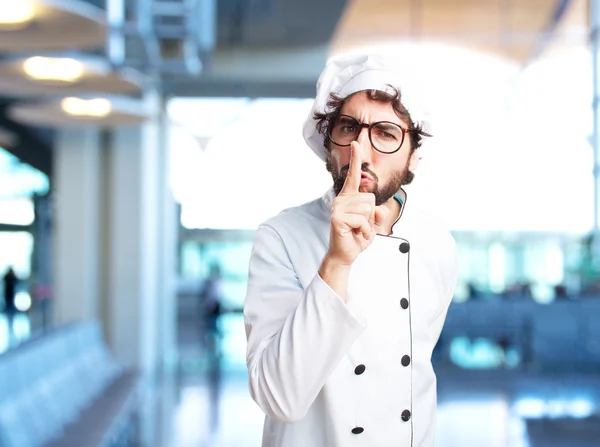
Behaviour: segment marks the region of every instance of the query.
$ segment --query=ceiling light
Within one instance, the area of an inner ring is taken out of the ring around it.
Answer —
[[[72,97],[62,99],[61,103],[61,107],[69,115],[81,117],[104,117],[110,114],[112,108],[111,103],[108,99],[102,98],[89,99],[89,100]]]
[[[4,1],[0,0],[1,4],[0,11],[0,29],[4,30],[17,29],[23,28],[25,24],[33,19],[35,11],[33,4],[27,0],[13,1],[9,3],[8,0]]]
[[[79,61],[68,58],[52,58],[37,56],[27,59],[23,64],[23,68],[26,74],[32,79],[41,81],[62,82],[71,83],[76,81],[83,75],[83,66]]]

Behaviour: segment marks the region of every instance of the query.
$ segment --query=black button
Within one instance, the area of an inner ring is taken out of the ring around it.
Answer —
[[[402,309],[407,309],[409,305],[409,303],[407,299],[406,298],[402,298],[400,302]]]
[[[356,375],[361,375],[366,369],[365,365],[363,364],[361,364],[356,367],[354,371]]]
[[[352,433],[355,434],[361,434],[364,430],[364,428],[360,427],[356,427],[352,429]]]
[[[401,360],[401,364],[406,367],[407,366],[409,365],[411,360],[409,355],[404,355]]]
[[[411,416],[411,412],[408,410],[404,410],[401,415],[401,419],[405,422],[409,421]]]
[[[407,253],[409,251],[410,247],[408,243],[404,242],[400,244],[399,249],[401,253]]]

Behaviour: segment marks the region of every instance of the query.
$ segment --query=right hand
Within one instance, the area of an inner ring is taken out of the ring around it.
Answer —
[[[337,197],[333,200],[330,233],[330,242],[327,257],[339,265],[351,265],[361,252],[367,248],[373,241],[376,233],[374,227],[375,222],[380,212],[375,205],[375,195],[371,193],[359,192],[362,161],[359,147],[357,142],[353,142],[351,146],[351,155],[348,173],[343,187]]]

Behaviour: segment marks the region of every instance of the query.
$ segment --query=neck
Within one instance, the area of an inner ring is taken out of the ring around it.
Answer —
[[[389,235],[391,234],[392,226],[399,216],[401,207],[398,201],[392,196],[390,199],[380,206],[387,209],[386,216],[379,224],[375,225],[375,229],[378,234]]]

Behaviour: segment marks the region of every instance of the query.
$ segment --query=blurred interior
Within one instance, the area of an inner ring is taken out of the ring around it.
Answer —
[[[414,95],[431,121],[434,137],[424,151],[415,182],[406,189],[413,200],[438,215],[452,231],[459,249],[459,281],[448,318],[432,359],[438,376],[437,447],[584,447],[600,445],[600,136],[598,108],[600,1],[592,0],[82,0],[19,0],[0,4],[0,274],[0,407],[0,447],[74,446],[215,447],[260,446],[263,414],[248,395],[243,308],[254,230],[264,220],[284,209],[320,197],[332,183],[329,175],[301,138],[301,126],[311,107],[317,78],[329,56],[366,49],[394,54],[408,95]]]

